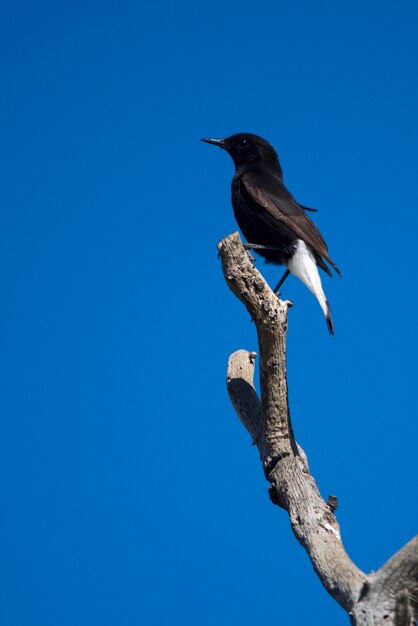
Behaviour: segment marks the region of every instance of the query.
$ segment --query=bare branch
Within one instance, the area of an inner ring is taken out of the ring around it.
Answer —
[[[230,399],[233,406],[237,414],[244,426],[250,434],[255,444],[261,444],[260,435],[261,435],[263,422],[261,404],[254,386],[253,382],[256,353],[254,352],[250,353],[244,350],[238,350],[229,357],[227,372],[227,386]]]
[[[239,350],[231,355],[228,362],[227,385],[231,401],[241,421],[250,434],[259,451],[267,480],[271,483],[269,490],[272,501],[288,512],[294,534],[307,552],[315,570],[326,589],[348,612],[353,626],[414,626],[417,618],[418,594],[418,537],[414,538],[376,573],[366,576],[350,559],[344,549],[337,520],[334,513],[338,498],[330,496],[328,503],[324,501],[310,472],[306,456],[294,439],[288,403],[286,367],[286,345],[287,315],[290,302],[281,302],[271,290],[261,275],[253,266],[237,232],[218,243],[225,278],[229,287],[247,308],[257,327],[260,358],[260,377],[261,401],[256,392],[253,384],[255,353]]]
[[[289,413],[287,403],[287,389],[285,351],[285,342],[289,302],[281,302],[271,290],[260,273],[252,264],[237,232],[218,243],[224,275],[231,290],[243,302],[257,326],[260,354],[260,383],[261,391],[263,448],[266,454],[263,459],[267,473],[282,456],[290,455],[295,448],[289,420]]]
[[[391,594],[396,595],[401,592],[407,591],[414,592],[418,602],[418,535],[412,539],[389,560],[376,574],[376,582],[378,581],[382,589],[390,590]]]
[[[365,623],[360,618],[366,614],[371,613],[377,624],[378,615],[384,624],[389,618],[393,620],[394,626],[415,626],[418,616],[418,535],[401,549],[374,574],[370,575],[362,597],[355,611],[355,615],[359,618],[356,623],[360,624]]]
[[[270,494],[273,501],[288,511],[294,533],[300,542],[306,549],[314,567],[327,589],[347,611],[352,608],[366,579],[365,575],[351,562],[342,545],[338,523],[332,510],[321,497],[314,480],[310,474],[306,458],[294,440],[288,405],[286,366],[286,347],[285,342],[289,302],[281,302],[269,287],[262,276],[252,265],[237,233],[233,233],[218,245],[222,261],[223,271],[229,287],[245,305],[257,327],[260,355],[261,407],[252,384],[253,368],[248,352],[242,351],[231,356],[228,368],[228,388],[234,390],[232,400],[240,418],[256,442],[263,462],[266,476],[271,483]]]

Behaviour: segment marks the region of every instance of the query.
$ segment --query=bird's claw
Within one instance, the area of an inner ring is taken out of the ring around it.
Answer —
[[[256,262],[256,260],[253,254],[251,253],[249,248],[244,244],[245,249],[249,259],[253,266],[255,266]]]

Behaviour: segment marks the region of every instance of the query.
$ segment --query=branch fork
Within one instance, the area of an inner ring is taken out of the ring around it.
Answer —
[[[272,291],[261,274],[253,265],[237,232],[220,241],[218,248],[224,275],[229,288],[245,306],[255,323],[257,330],[260,360],[260,399],[253,383],[256,353],[240,349],[229,357],[227,372],[227,386],[231,402],[239,418],[249,433],[259,451],[266,479],[270,482],[269,494],[272,502],[288,512],[293,532],[306,551],[318,576],[329,593],[347,611],[354,626],[414,626],[418,616],[418,536],[413,539],[377,572],[367,576],[351,561],[343,546],[339,526],[335,515],[336,497],[331,497],[327,504],[322,498],[310,472],[306,455],[295,440],[289,411],[286,366],[286,334],[288,322],[288,310],[293,304],[288,301],[281,301]]]

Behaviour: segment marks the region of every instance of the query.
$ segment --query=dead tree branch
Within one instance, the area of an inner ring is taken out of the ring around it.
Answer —
[[[259,450],[266,478],[271,484],[269,489],[271,500],[288,512],[294,535],[306,550],[315,570],[326,589],[350,615],[351,623],[356,626],[414,626],[417,616],[418,594],[418,538],[413,539],[375,574],[367,575],[357,568],[347,554],[342,543],[339,526],[335,516],[333,503],[328,504],[322,499],[314,479],[310,473],[306,456],[294,439],[288,403],[286,364],[286,337],[288,310],[292,303],[280,301],[251,262],[238,234],[234,233],[218,244],[224,276],[230,289],[246,307],[257,327],[260,361],[260,400],[253,385],[255,353],[241,350],[231,355],[228,362],[227,383],[230,399],[239,418],[248,431]]]

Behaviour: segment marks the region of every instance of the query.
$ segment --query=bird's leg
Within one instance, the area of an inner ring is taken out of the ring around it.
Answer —
[[[252,249],[257,248],[258,250],[259,246],[256,244],[248,244],[244,243],[243,245],[247,252],[249,259],[253,265],[254,267],[256,263],[256,259],[255,258],[250,251]]]
[[[247,255],[249,259],[253,266],[257,265],[256,264],[256,259],[252,253],[251,254],[250,250],[247,250]]]
[[[253,255],[248,251],[252,249],[257,250],[267,250],[278,251],[279,249],[278,247],[259,244],[243,243],[244,247],[247,251],[247,253],[251,262],[255,265],[256,260]]]
[[[286,269],[286,270],[281,278],[279,282],[273,291],[279,296],[280,295],[278,292],[278,291],[289,275],[290,274],[290,270]]]
[[[263,250],[280,251],[280,248],[276,247],[277,246],[264,245],[260,244],[244,243],[243,245],[246,250],[254,249],[255,250]]]

